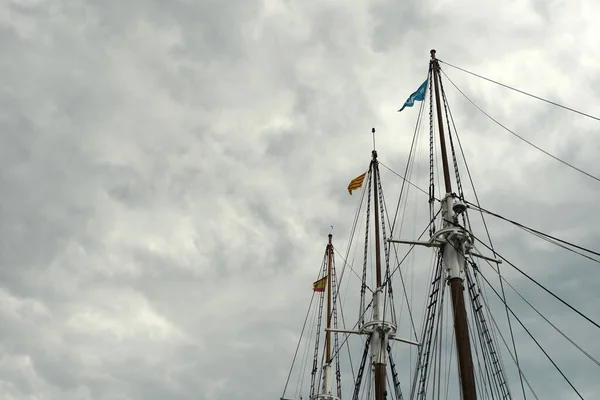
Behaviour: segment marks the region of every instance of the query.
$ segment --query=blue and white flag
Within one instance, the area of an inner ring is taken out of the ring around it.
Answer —
[[[427,87],[428,80],[427,80],[423,82],[423,83],[415,92],[410,95],[403,106],[398,112],[400,112],[406,107],[411,107],[413,106],[415,101],[423,101],[425,96],[426,87]]]

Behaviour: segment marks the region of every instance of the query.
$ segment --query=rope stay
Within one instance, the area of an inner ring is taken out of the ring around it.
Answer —
[[[550,157],[568,167],[596,181],[600,182],[600,178],[587,172],[584,170],[556,156],[536,145],[522,136],[518,134],[500,122],[485,111],[472,100],[448,77],[446,73],[442,69],[442,72],[444,75],[451,83],[461,95],[479,111],[503,129],[535,149]]]
[[[552,105],[572,112],[589,118],[595,120],[600,121],[600,117],[597,117],[581,111],[575,109],[541,97],[516,88],[506,84],[499,82],[483,76],[467,70],[443,61],[439,59],[439,62],[461,71],[495,84],[503,87],[517,92],[541,101]]]

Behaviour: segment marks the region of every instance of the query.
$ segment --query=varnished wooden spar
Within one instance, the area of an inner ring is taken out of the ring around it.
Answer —
[[[330,365],[332,361],[331,352],[331,330],[332,314],[332,262],[333,254],[332,235],[331,232],[328,236],[328,241],[327,252],[328,256],[327,289],[327,319],[326,342],[326,364]]]
[[[457,349],[460,382],[462,395],[462,400],[476,400],[476,390],[470,340],[467,323],[466,309],[464,299],[464,294],[463,279],[459,276],[449,276],[449,283],[453,305],[454,325]],[[445,202],[452,201],[449,196],[452,192],[445,141],[439,89],[439,64],[435,55],[436,51],[431,49],[430,71],[431,69],[435,90],[435,94],[441,151],[446,195]],[[447,259],[443,258],[447,268],[449,268]]]
[[[382,282],[381,262],[380,241],[380,227],[379,223],[380,219],[379,211],[378,182],[378,167],[377,154],[376,150],[373,150],[372,155],[373,187],[373,191],[375,203],[375,211],[374,215],[375,219],[375,240],[376,262],[376,279],[377,289],[381,288]],[[375,400],[385,400],[386,382],[386,363],[377,362],[374,366],[375,396]],[[382,331],[381,339],[383,349],[386,345],[384,336]],[[384,316],[379,317],[383,320]],[[381,305],[377,304],[375,305],[378,307]]]
[[[325,336],[326,343],[325,356],[325,362],[323,366],[323,376],[322,389],[315,399],[333,399],[338,397],[333,395],[332,364],[331,335],[331,331],[333,315],[332,310],[332,304],[333,260],[333,253],[332,236],[331,232],[328,236],[328,243],[326,248],[327,260],[326,284],[327,300],[327,308]]]

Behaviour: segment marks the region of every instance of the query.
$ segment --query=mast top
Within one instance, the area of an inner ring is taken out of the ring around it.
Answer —
[[[372,128],[372,132],[373,144],[373,151],[375,151],[375,128]]]
[[[432,60],[435,60],[436,58],[435,53],[436,55],[436,50],[434,49],[433,48],[430,52]]]
[[[375,149],[375,133],[376,131],[374,127],[372,129],[373,140],[373,144],[372,157],[374,161],[377,157],[377,153]]]

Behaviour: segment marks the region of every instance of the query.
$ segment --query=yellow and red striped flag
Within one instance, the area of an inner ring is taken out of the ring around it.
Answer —
[[[320,292],[324,292],[326,287],[327,280],[327,276],[324,277],[313,283],[313,291]]]
[[[361,188],[365,177],[366,176],[366,172],[361,175],[353,179],[348,186],[348,191],[350,195],[352,195],[352,191]]]

